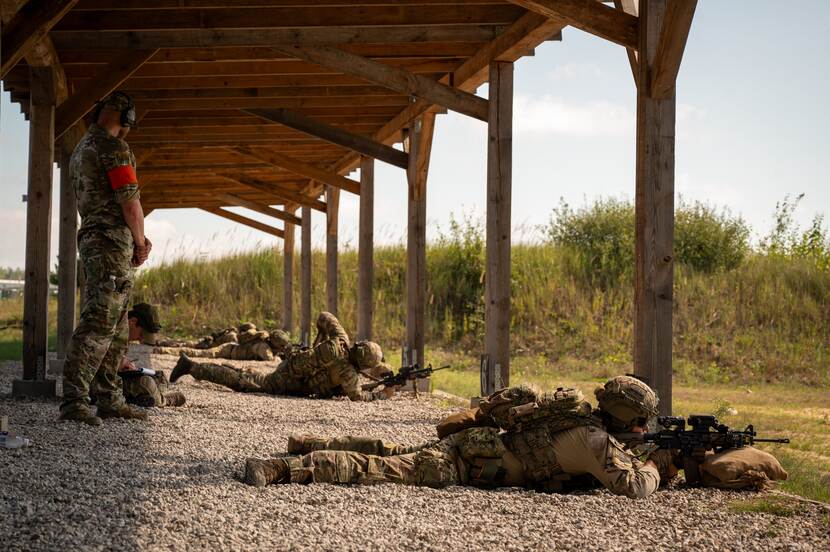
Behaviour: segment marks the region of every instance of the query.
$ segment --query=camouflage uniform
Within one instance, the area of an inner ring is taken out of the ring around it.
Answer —
[[[185,402],[182,394],[177,392],[169,392],[169,383],[165,373],[157,369],[154,376],[147,375],[133,376],[121,374],[124,397],[128,403],[144,407],[179,406]]]
[[[362,350],[370,346],[365,342],[352,349],[347,333],[337,319],[330,313],[324,312],[317,319],[318,334],[312,347],[286,349],[286,356],[271,374],[263,374],[226,365],[195,363],[189,368],[189,373],[196,379],[214,382],[240,392],[262,392],[277,395],[304,396],[315,396],[319,399],[345,395],[352,400],[374,400],[383,396],[379,393],[361,391],[359,369],[369,369],[373,374],[385,374],[391,372],[388,366],[381,362],[382,354],[374,354],[376,362],[362,361]],[[379,351],[377,344],[371,345]],[[177,377],[174,369],[174,382]]]
[[[99,407],[116,411],[125,404],[116,373],[127,347],[127,309],[133,282],[133,271],[131,264],[134,248],[133,238],[122,214],[121,203],[140,198],[135,172],[135,159],[127,143],[93,123],[72,154],[68,168],[73,185],[82,222],[78,235],[78,249],[86,278],[83,304],[79,321],[68,347],[64,369],[62,414],[84,406],[89,400],[89,383],[94,380],[99,388]]]
[[[157,339],[151,342],[147,341],[143,342],[148,345],[154,345],[159,348],[175,348],[202,349],[208,349],[229,343],[238,343],[238,335],[237,328],[230,327],[225,329],[215,332],[197,341],[165,340]],[[178,354],[180,351],[171,352],[166,350],[155,354]]]
[[[279,329],[269,333],[265,331],[248,330],[239,334],[238,343],[231,342],[208,348],[164,347],[157,347],[153,349],[153,354],[178,354],[183,353],[190,357],[211,358],[221,358],[239,360],[271,361],[277,356],[283,356],[290,346],[290,336]]]

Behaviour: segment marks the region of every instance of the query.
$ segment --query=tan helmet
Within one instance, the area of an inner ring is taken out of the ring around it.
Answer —
[[[253,323],[247,322],[246,323],[242,323],[238,328],[238,332],[240,333],[244,333],[248,331],[252,330],[256,331],[256,327]]]
[[[282,351],[289,346],[291,342],[290,335],[286,332],[282,330],[278,329],[270,332],[268,341],[272,348],[277,351]]]
[[[376,343],[371,341],[358,341],[352,349],[352,360],[357,364],[360,369],[367,370],[371,370],[384,361],[382,350],[380,346]]]
[[[595,390],[595,395],[598,401],[599,409],[611,418],[609,422],[615,427],[611,429],[627,429],[634,425],[644,425],[641,420],[647,421],[658,414],[657,408],[659,400],[655,392],[644,382],[634,377],[628,376],[617,376],[607,381],[605,385]]]

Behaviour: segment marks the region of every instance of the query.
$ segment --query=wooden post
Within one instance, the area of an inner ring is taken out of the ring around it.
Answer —
[[[31,104],[30,111],[29,170],[27,202],[26,245],[23,329],[23,380],[14,380],[13,385],[13,395],[55,396],[55,380],[46,380],[47,361],[49,278],[52,183],[54,156],[55,79],[53,67],[30,67]]]
[[[283,329],[290,334],[293,334],[294,329],[293,308],[294,253],[295,243],[295,225],[287,222],[284,226],[283,253],[283,268],[284,272],[283,285]]]
[[[427,181],[435,114],[427,113],[415,120],[410,127],[404,145],[409,154],[409,167],[407,171],[408,187],[408,227],[406,283],[407,289],[407,335],[405,349],[408,357],[404,362],[425,365],[424,352],[426,313],[426,198]],[[426,379],[418,380],[419,389],[429,390],[429,381]]]
[[[374,277],[373,264],[373,236],[374,214],[374,159],[369,157],[361,156],[360,163],[360,180],[361,184],[359,214],[358,273],[357,337],[360,340],[372,340],[373,304],[373,281]]]
[[[509,342],[510,332],[511,216],[513,63],[509,62],[491,62],[489,70],[489,94],[487,191],[485,302],[485,363],[487,374],[482,378],[487,388],[482,388],[482,394],[487,395],[499,388],[509,386],[510,360]]]
[[[332,186],[327,186],[326,193],[327,212],[326,253],[326,276],[327,310],[337,317],[338,311],[338,219],[340,190]]]
[[[675,123],[676,106],[674,89],[663,99],[653,99],[650,88],[650,78],[667,4],[666,0],[642,0],[639,7],[640,36],[637,108],[635,233],[635,278],[634,365],[635,374],[644,378],[660,397],[660,414],[667,415],[672,412],[672,320],[673,278]]]
[[[77,250],[77,238],[78,216],[76,200],[73,186],[69,176],[69,165],[71,153],[62,148],[61,155],[60,180],[60,220],[58,266],[58,275],[59,281],[58,290],[57,337],[56,350],[58,359],[64,358],[66,349],[73,332],[76,320]]]
[[[300,338],[302,343],[306,345],[310,344],[311,318],[311,305],[312,285],[311,262],[311,208],[303,206],[302,211],[301,246],[301,301],[300,324]]]

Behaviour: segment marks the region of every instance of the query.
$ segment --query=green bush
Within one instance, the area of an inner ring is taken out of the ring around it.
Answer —
[[[810,225],[806,230],[802,231],[796,223],[793,215],[799,204],[806,195],[802,193],[792,200],[786,195],[783,201],[776,203],[774,215],[775,224],[770,234],[761,241],[761,251],[770,256],[806,260],[822,270],[830,270],[830,235],[824,225],[824,217],[820,214],[815,215]]]

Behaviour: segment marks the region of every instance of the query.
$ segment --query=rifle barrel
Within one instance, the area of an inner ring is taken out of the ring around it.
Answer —
[[[754,442],[760,442],[781,443],[790,443],[790,440],[787,438],[776,439],[768,438],[756,438],[755,437]]]

